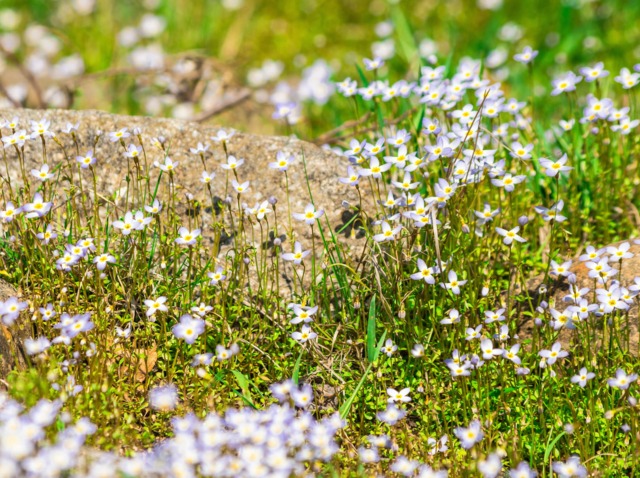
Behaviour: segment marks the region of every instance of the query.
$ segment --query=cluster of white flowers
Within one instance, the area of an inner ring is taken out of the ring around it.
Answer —
[[[87,437],[96,432],[97,427],[84,417],[72,424],[68,413],[62,411],[62,401],[41,400],[29,410],[0,391],[0,477],[32,476],[36,477],[71,476],[104,477],[120,473],[135,477],[188,476],[300,476],[314,463],[329,461],[339,449],[334,436],[346,424],[337,414],[318,421],[309,412],[297,409],[287,404],[290,399],[299,407],[306,408],[312,403],[312,395],[307,387],[299,389],[289,383],[273,386],[284,403],[257,410],[249,408],[229,409],[223,414],[210,413],[200,420],[193,414],[172,418],[174,436],[160,443],[149,451],[125,457],[117,453],[101,452],[88,448],[85,444]],[[174,387],[168,386],[152,390],[150,401],[155,408],[162,411],[172,410],[178,395]],[[63,431],[53,432],[54,424],[58,424],[57,429]]]

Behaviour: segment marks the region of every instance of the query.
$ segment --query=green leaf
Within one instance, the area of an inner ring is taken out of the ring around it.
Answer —
[[[418,47],[411,27],[405,15],[400,7],[392,9],[392,17],[399,41],[400,46],[400,50],[407,61],[410,62],[416,58],[417,58]]]
[[[360,65],[356,64],[355,65],[356,69],[360,78],[363,83],[363,87],[369,86],[368,85],[369,83],[365,74]]]
[[[371,361],[368,366],[353,392],[341,407],[340,406],[339,412],[342,419],[346,419],[347,416],[356,397],[358,393],[362,387],[369,373],[373,366],[373,361]],[[376,359],[382,347],[383,341],[386,335],[386,331],[382,336],[379,343],[378,347],[374,355],[375,355]]]
[[[303,353],[302,349],[296,361],[293,372],[292,377],[293,382],[297,385],[299,384],[299,378],[300,366]]]
[[[233,394],[234,393],[245,401],[245,403],[255,409],[259,408],[253,403],[249,389],[249,381],[245,375],[235,369],[230,371],[235,377],[242,391],[232,389]],[[227,384],[224,379],[225,372],[229,372],[229,371],[221,370],[214,375],[215,380],[219,382],[226,385]]]
[[[367,333],[366,348],[367,358],[370,363],[374,362],[377,357],[375,351],[376,353],[376,336],[375,338],[376,330],[376,300],[375,296],[373,296],[370,303],[369,310],[367,326]]]
[[[376,361],[378,357],[383,345],[386,338],[387,333],[388,332],[384,331],[378,343],[377,347],[374,352],[374,362]]]
[[[560,439],[560,438],[566,434],[567,433],[563,431],[549,444],[547,446],[545,450],[544,459],[544,463],[548,462],[551,453],[555,445]]]

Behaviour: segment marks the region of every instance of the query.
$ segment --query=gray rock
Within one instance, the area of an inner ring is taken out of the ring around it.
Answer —
[[[193,210],[187,208],[186,194],[192,194],[202,206],[195,210],[197,214],[182,218],[186,224],[202,226],[204,240],[213,241],[212,224],[220,221],[211,205],[211,198],[206,186],[200,180],[204,169],[199,155],[190,152],[199,142],[211,145],[205,154],[206,172],[217,174],[211,183],[212,194],[222,201],[228,191],[233,197],[233,205],[237,208],[235,193],[227,183],[227,173],[219,166],[227,159],[222,145],[211,140],[221,128],[179,120],[115,115],[99,111],[39,110],[0,110],[0,118],[18,118],[20,128],[31,132],[30,122],[46,118],[62,147],[47,139],[47,156],[50,167],[75,160],[77,153],[83,154],[92,148],[97,161],[99,204],[112,204],[117,212],[110,216],[123,216],[126,210],[140,210],[144,204],[125,205],[123,199],[116,196],[118,190],[124,191],[128,171],[124,148],[120,142],[111,142],[108,133],[124,128],[131,132],[135,128],[140,128],[147,158],[141,160],[141,165],[148,164],[153,186],[161,170],[153,166],[154,161],[164,162],[165,154],[178,163],[174,175],[180,210],[185,217]],[[239,182],[250,181],[250,189],[241,198],[249,207],[274,195],[278,201],[278,235],[282,236],[288,229],[286,174],[268,167],[280,150],[297,158],[288,171],[290,204],[292,212],[302,212],[312,197],[317,209],[324,209],[332,231],[341,230],[351,215],[342,205],[344,200],[356,206],[360,198],[354,188],[342,184],[336,179],[346,174],[347,159],[296,138],[260,136],[236,132],[227,144],[227,153],[246,162],[237,171]],[[26,171],[42,165],[42,146],[40,138],[26,142]],[[294,240],[299,240],[305,249],[312,248],[311,226],[293,220]],[[9,159],[11,183],[18,186],[23,183],[15,149],[4,148]],[[356,245],[357,241],[349,228],[338,236],[348,247]],[[82,175],[87,194],[92,197],[91,173],[84,169]],[[77,146],[70,134],[60,132],[69,125],[78,123]],[[168,179],[165,174],[161,181],[159,196],[162,201],[167,199]],[[167,154],[161,148],[152,146],[152,138],[165,137]],[[316,227],[316,255],[323,250]],[[371,204],[366,184],[362,184],[363,198]],[[283,244],[284,251],[294,247],[288,237]],[[261,231],[257,225],[252,233],[258,243]],[[131,136],[124,142],[139,145],[138,139]],[[271,213],[269,223],[273,230],[274,217]],[[4,166],[0,165],[0,174],[6,175]],[[4,128],[3,135],[10,134],[10,130]],[[105,213],[107,207],[101,207],[101,214]],[[307,168],[307,177],[303,163],[303,157]],[[74,163],[73,174],[78,174]],[[226,251],[221,248],[219,256]]]
[[[554,308],[563,313],[572,304],[564,299],[571,292],[569,280],[565,277],[555,278],[548,276],[543,295],[540,288],[544,281],[544,274],[540,274],[529,279],[527,283],[528,292],[535,304],[542,300],[546,301]],[[610,246],[617,247],[626,242],[630,245],[629,252],[634,256],[624,260],[621,268],[619,263],[611,261],[610,265],[619,271],[614,277],[624,288],[635,284],[635,278],[640,276],[640,246],[631,240],[606,245],[603,249]],[[621,344],[633,354],[638,354],[640,337],[638,326],[639,309],[637,299],[631,306],[623,318],[618,320],[614,326],[620,329],[614,332],[621,336],[628,335],[628,344]],[[589,270],[579,257],[574,257],[569,271],[575,275],[575,289],[589,288],[590,292],[586,297],[590,303],[597,303],[594,290],[603,288],[602,284],[597,284],[589,275]],[[566,347],[570,346],[571,342],[578,340],[578,334],[582,333],[583,326],[573,330],[563,328],[558,335],[557,339]],[[525,315],[519,323],[519,335],[523,338],[530,338],[535,336],[534,331],[535,327],[533,318]],[[602,346],[602,340],[609,338],[603,336],[604,331],[603,327],[604,319],[593,317],[589,319],[593,324],[592,329],[596,331],[593,347],[598,348]],[[521,292],[518,285],[515,292]]]

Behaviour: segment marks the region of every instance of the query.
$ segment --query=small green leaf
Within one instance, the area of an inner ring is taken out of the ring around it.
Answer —
[[[367,339],[366,346],[367,358],[371,364],[371,362],[375,361],[376,357],[375,351],[376,347],[376,300],[375,296],[373,296],[370,303],[369,310],[367,326]]]
[[[292,377],[293,382],[297,385],[299,384],[299,378],[300,366],[303,353],[302,349],[296,361],[293,372]]]

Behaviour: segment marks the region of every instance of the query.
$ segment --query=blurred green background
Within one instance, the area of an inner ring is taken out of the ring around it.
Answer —
[[[512,55],[528,44],[541,51],[534,68],[535,92],[542,98],[549,90],[553,74],[602,60],[615,77],[620,67],[631,68],[640,56],[640,2],[625,0],[596,1],[574,0],[519,1],[511,0],[385,1],[286,0],[282,1],[232,0],[82,0],[60,1],[36,0],[3,0],[0,11],[11,9],[19,18],[8,29],[5,21],[0,21],[2,31],[25,32],[29,26],[42,25],[59,40],[59,57],[76,53],[84,60],[84,77],[71,82],[75,93],[69,106],[76,108],[98,108],[120,113],[177,115],[170,108],[148,109],[140,92],[140,77],[127,69],[131,52],[140,46],[160,44],[167,63],[185,55],[212,63],[214,71],[212,78],[223,78],[221,90],[238,89],[245,85],[252,69],[260,68],[265,60],[282,61],[283,75],[260,87],[269,89],[283,78],[295,84],[303,69],[318,59],[325,59],[331,67],[334,80],[358,76],[355,66],[365,57],[372,57],[372,47],[395,52],[388,62],[390,80],[394,81],[407,75],[416,78],[419,66],[430,53],[435,53],[441,63],[453,63],[465,56],[481,59],[490,64],[497,80],[508,80],[507,92],[524,99],[530,96],[531,81],[526,69],[512,62]],[[211,121],[260,132],[272,132],[271,109],[254,97]],[[124,28],[139,29],[144,15],[151,14],[167,23],[157,35],[137,40],[135,45],[123,46],[119,40]],[[333,125],[315,120],[306,124],[305,134],[316,135]],[[24,63],[38,46],[22,43],[14,56]],[[553,100],[543,100],[539,107],[553,109]],[[193,116],[205,108],[195,103]],[[190,118],[188,108],[177,116]]]

